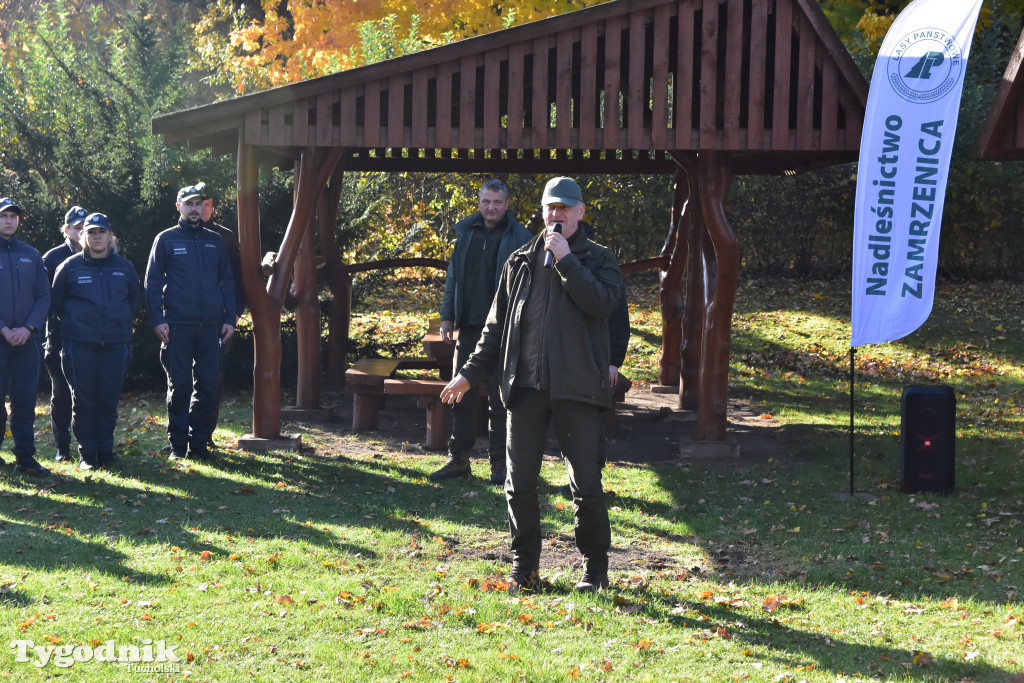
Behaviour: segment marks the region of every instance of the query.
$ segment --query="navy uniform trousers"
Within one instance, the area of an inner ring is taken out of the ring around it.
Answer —
[[[71,437],[72,405],[72,397],[70,387],[63,370],[62,364],[61,351],[60,347],[52,348],[48,344],[44,352],[44,362],[51,380],[51,386],[50,413],[52,434],[56,448],[65,455],[69,455]]]
[[[160,358],[168,380],[167,398],[168,438],[172,451],[178,455],[185,455],[188,449],[203,452],[215,426],[217,407],[216,403],[218,374],[221,360],[221,324],[198,324],[170,323],[170,342],[161,345]]]
[[[80,458],[91,465],[113,462],[113,437],[117,419],[117,408],[127,369],[130,352],[129,345],[125,343],[110,344],[65,340],[62,355],[62,367],[71,389],[73,410],[71,426],[78,443]]]
[[[8,418],[3,398],[9,396],[11,405],[10,418],[10,425],[14,443],[12,451],[16,457],[35,456],[34,435],[35,405],[37,395],[39,370],[42,352],[39,340],[33,336],[21,346],[13,347],[0,337],[0,443],[2,443]]]

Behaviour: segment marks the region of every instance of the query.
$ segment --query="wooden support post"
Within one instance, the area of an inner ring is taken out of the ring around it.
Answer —
[[[702,151],[698,156],[698,168],[700,199],[715,257],[714,269],[708,273],[714,284],[709,305],[706,310],[700,381],[700,404],[698,408],[697,438],[721,441],[725,439],[727,420],[728,376],[731,324],[739,267],[739,250],[737,241],[727,221],[725,207],[732,172],[727,168],[725,155],[717,151]]]
[[[317,229],[320,251],[325,260],[325,274],[332,296],[329,312],[327,350],[326,381],[328,386],[344,386],[349,342],[349,328],[351,313],[351,299],[352,277],[345,269],[335,235],[335,226],[343,183],[344,172],[343,163],[339,162],[331,176],[328,186],[320,198],[317,209]]]
[[[307,228],[303,236],[296,260],[293,287],[294,294],[297,302],[296,315],[297,350],[298,354],[296,396],[295,408],[302,410],[315,410],[319,408],[320,392],[321,353],[320,348],[321,336],[320,332],[321,322],[319,299],[317,294],[314,251],[315,243],[313,230]]]
[[[281,418],[280,392],[281,334],[280,313],[297,254],[317,201],[342,152],[340,148],[321,150],[310,148],[303,152],[296,169],[296,185],[293,212],[279,251],[274,271],[263,289],[259,266],[261,262],[258,205],[258,162],[254,148],[244,143],[244,135],[239,135],[238,163],[239,238],[245,288],[253,320],[255,361],[254,373],[253,436],[263,439],[275,439],[280,436]]]
[[[688,244],[688,255],[686,269],[686,292],[682,325],[683,329],[680,359],[681,372],[679,390],[679,408],[686,410],[697,410],[700,402],[700,377],[702,365],[702,353],[704,338],[704,321],[707,304],[707,282],[713,267],[714,255],[708,238],[705,216],[700,200],[699,177],[695,165],[689,178],[692,201],[689,222],[685,239]]]
[[[658,383],[664,386],[678,386],[680,377],[680,349],[683,333],[682,326],[683,310],[682,280],[686,265],[687,244],[685,238],[685,226],[688,221],[688,175],[681,166],[676,172],[674,181],[672,213],[669,232],[661,253],[669,256],[668,265],[660,273],[660,286],[659,293],[662,318],[662,345]]]
[[[259,207],[259,162],[255,148],[244,143],[244,133],[240,131],[237,161],[238,231],[243,286],[253,322],[254,348],[253,435],[259,438],[277,438],[280,433],[280,370],[281,348],[279,309],[273,307],[264,287],[260,269],[261,249]]]

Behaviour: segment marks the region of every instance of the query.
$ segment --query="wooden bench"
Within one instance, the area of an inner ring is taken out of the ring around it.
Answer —
[[[442,341],[440,330],[441,319],[430,319],[428,326],[428,331],[422,340],[423,352],[437,362],[441,379],[450,380],[452,376],[453,363],[455,348],[455,341],[458,337],[458,331],[453,332],[453,341]]]
[[[384,394],[384,384],[386,379],[393,378],[398,369],[438,369],[437,362],[430,358],[411,357],[394,359],[376,358],[360,359],[346,371],[346,393],[353,396],[352,427],[354,431],[377,428],[378,414]]]
[[[448,431],[448,421],[449,405],[440,400],[440,393],[448,382],[440,380],[399,379],[385,379],[383,387],[384,395],[411,395],[417,397],[417,405],[426,410],[426,439],[424,444],[427,449],[442,449],[446,447]]]

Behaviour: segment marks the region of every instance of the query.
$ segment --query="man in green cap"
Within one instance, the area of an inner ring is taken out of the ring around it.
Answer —
[[[542,199],[545,230],[525,246],[513,253],[506,263],[479,344],[462,369],[442,391],[441,398],[449,403],[462,401],[469,390],[497,367],[501,368],[500,393],[509,413],[507,448],[508,475],[505,483],[513,560],[509,591],[527,590],[536,585],[542,542],[538,496],[538,480],[549,423],[553,420],[559,445],[567,463],[574,505],[576,546],[584,557],[583,576],[575,588],[585,593],[608,587],[608,553],[610,546],[610,527],[601,485],[598,451],[601,415],[611,407],[608,317],[620,302],[622,277],[613,252],[589,240],[579,226],[585,212],[581,189],[574,179],[561,177],[547,182]]]

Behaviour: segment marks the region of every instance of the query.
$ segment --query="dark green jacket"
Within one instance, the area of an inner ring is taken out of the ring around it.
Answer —
[[[447,271],[445,290],[440,310],[440,319],[453,321],[456,329],[463,325],[461,299],[464,295],[467,284],[464,279],[466,255],[472,236],[472,230],[475,223],[483,220],[479,211],[455,225],[456,241]],[[507,223],[499,244],[495,280],[492,286],[497,288],[503,266],[510,254],[531,240],[533,236],[514,216],[510,209],[506,213]]]
[[[548,302],[549,308],[547,336],[550,381],[551,400],[574,400],[610,409],[612,392],[608,381],[609,351],[608,317],[620,302],[622,277],[614,253],[590,240],[582,233],[571,244],[571,253],[553,266],[557,275],[552,282],[553,291]],[[508,407],[513,396],[517,367],[520,361],[520,319],[529,292],[537,250],[543,248],[543,232],[528,244],[512,254],[502,270],[497,291],[477,348],[460,372],[473,386],[488,377],[495,367],[502,367],[501,398]]]

